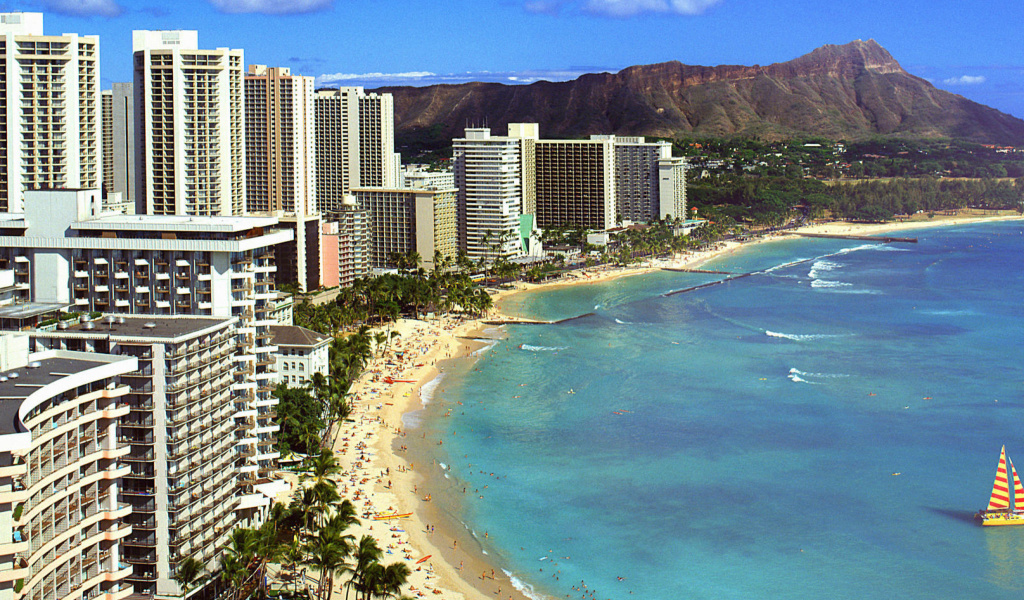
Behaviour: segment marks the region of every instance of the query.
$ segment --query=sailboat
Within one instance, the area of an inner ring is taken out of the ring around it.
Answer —
[[[1024,488],[1011,461],[1006,458],[1005,446],[1002,447],[993,488],[987,508],[978,512],[975,517],[981,520],[983,526],[999,526],[1024,525]],[[1013,481],[1013,497],[1011,503],[1007,473],[1007,464],[1008,462]]]

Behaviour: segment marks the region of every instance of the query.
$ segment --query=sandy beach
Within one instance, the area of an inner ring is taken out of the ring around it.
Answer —
[[[401,336],[379,351],[350,391],[354,411],[349,422],[344,424],[336,437],[333,449],[345,472],[339,480],[339,493],[355,503],[362,523],[348,532],[358,537],[368,533],[376,537],[385,553],[383,564],[404,560],[413,571],[404,593],[415,597],[520,600],[530,597],[517,589],[497,564],[491,564],[480,545],[461,524],[452,520],[453,508],[434,501],[431,485],[443,476],[439,466],[418,458],[407,449],[411,444],[422,449],[444,440],[410,440],[403,426],[403,415],[423,409],[422,388],[443,372],[455,377],[472,366],[472,354],[486,345],[482,320],[445,317],[427,320],[400,319],[393,327]],[[734,241],[719,243],[705,251],[687,253],[668,260],[660,259],[629,268],[608,267],[582,270],[550,284],[519,283],[513,288],[495,293],[491,318],[515,308],[513,296],[533,289],[590,284],[667,268],[696,268],[713,258],[734,252],[744,244]],[[1019,217],[995,217],[958,217],[877,225],[836,222],[800,228],[801,233],[860,235]],[[766,243],[791,237],[775,233],[745,243]],[[412,514],[389,520],[374,520],[375,515]],[[335,598],[344,598],[344,589],[339,580],[335,586]]]

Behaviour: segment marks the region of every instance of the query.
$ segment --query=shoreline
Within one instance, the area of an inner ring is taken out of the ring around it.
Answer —
[[[342,497],[351,499],[357,507],[361,523],[348,531],[358,538],[367,533],[376,536],[384,552],[383,565],[403,558],[412,570],[406,589],[411,596],[482,600],[489,598],[529,600],[543,596],[521,592],[482,546],[455,516],[457,507],[434,501],[430,490],[440,488],[444,476],[438,466],[427,462],[431,440],[409,441],[404,420],[425,409],[423,394],[437,400],[437,384],[424,392],[424,388],[441,375],[457,377],[477,362],[476,352],[486,346],[484,318],[518,318],[509,313],[510,299],[525,292],[608,281],[670,268],[696,268],[710,260],[733,253],[740,248],[797,237],[786,233],[770,234],[744,242],[720,242],[708,250],[688,253],[669,259],[656,259],[637,266],[583,269],[562,280],[542,284],[521,283],[492,295],[495,308],[478,320],[444,317],[428,321],[401,319],[393,326],[402,336],[370,362],[350,390],[354,410],[349,423],[343,423],[335,437],[333,450],[345,472],[339,487]],[[1024,217],[1013,215],[945,218],[935,220],[877,224],[836,222],[802,227],[792,232],[849,235],[869,235],[896,231],[1020,219]],[[388,521],[373,521],[372,514],[412,513],[410,517]],[[387,384],[382,381],[387,375],[410,382]],[[343,586],[337,584],[334,597],[343,598]]]

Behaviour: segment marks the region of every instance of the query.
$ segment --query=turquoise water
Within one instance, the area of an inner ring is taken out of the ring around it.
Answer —
[[[666,272],[521,296],[515,310],[530,317],[561,318],[594,311],[595,315],[553,326],[513,326],[464,379],[444,382],[421,425],[428,437],[445,437],[437,459],[448,467],[449,493],[463,498],[461,519],[479,535],[482,546],[537,592],[557,598],[585,595],[572,587],[586,581],[588,598],[746,598],[1020,598],[1024,590],[1024,528],[982,530],[970,517],[987,502],[1001,443],[1024,467],[1024,224],[1006,222],[916,231],[921,243],[892,245],[801,239],[757,246],[706,265],[721,270],[762,273],[722,285],[667,297],[664,293],[712,280],[715,276]],[[429,418],[451,408],[452,418]]]

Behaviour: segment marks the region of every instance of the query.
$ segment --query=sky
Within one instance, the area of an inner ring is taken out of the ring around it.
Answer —
[[[484,81],[524,84],[539,80],[562,81],[590,72],[617,71],[628,66],[677,60],[692,65],[765,64],[790,60],[825,44],[842,44],[858,39],[876,39],[908,71],[944,89],[1024,119],[1024,4],[1019,0],[331,0],[0,0],[0,11],[43,11],[45,32],[100,35],[103,88],[116,81],[131,81],[131,31],[137,29],[198,29],[200,48],[243,48],[246,62],[291,68],[293,74],[315,76],[320,86],[359,85],[367,87]]]

